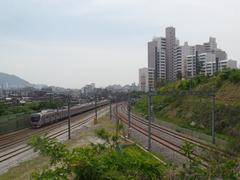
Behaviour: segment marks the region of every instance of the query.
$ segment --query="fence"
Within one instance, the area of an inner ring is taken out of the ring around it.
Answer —
[[[29,121],[30,119],[30,114],[28,113],[20,113],[18,114],[8,115],[0,116],[0,135],[3,134],[14,131],[30,127]]]

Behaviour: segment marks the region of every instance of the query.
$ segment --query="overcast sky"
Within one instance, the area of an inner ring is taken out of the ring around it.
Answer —
[[[153,36],[164,36],[165,27],[170,26],[176,27],[176,33],[182,45],[185,40],[192,44],[202,43],[208,41],[209,35],[217,38],[218,47],[227,51],[229,58],[240,60],[240,0],[0,0],[0,72],[15,74],[32,83],[41,83],[58,86],[74,88],[79,88],[88,83],[95,82],[97,86],[105,86],[111,84],[125,84],[134,82],[138,83],[138,69],[147,65],[147,41],[151,40]]]

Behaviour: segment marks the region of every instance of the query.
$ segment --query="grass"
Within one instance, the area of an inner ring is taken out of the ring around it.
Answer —
[[[76,131],[73,135],[72,139],[71,140],[66,142],[67,146],[71,148],[73,148],[80,145],[87,144],[91,143],[93,140],[98,140],[96,137],[95,133],[96,129],[104,128],[106,130],[110,133],[112,134],[114,133],[116,128],[114,123],[109,120],[109,114],[106,114],[98,119],[98,123],[95,125],[94,126],[92,121],[90,126],[86,126],[82,128],[81,129]]]
[[[162,160],[161,162],[155,158],[152,154],[143,150],[139,147],[136,145],[130,145],[132,146],[128,146],[124,148],[124,151],[132,156],[136,159],[140,159],[141,158],[142,160],[151,162],[155,163],[159,163],[160,162],[161,164]],[[167,165],[166,163],[163,164]]]
[[[44,168],[48,167],[49,163],[49,159],[47,157],[39,156],[37,157],[36,157],[31,160],[26,161],[21,163],[17,166],[10,169],[5,173],[1,174],[0,177],[1,180],[23,180],[30,179],[30,175],[35,171],[40,170]]]
[[[169,117],[165,115],[164,115],[160,112],[158,112],[154,114],[155,116],[155,122],[159,124],[162,124],[162,122],[166,122],[175,127],[171,129],[173,129],[177,131],[182,133],[186,133],[186,131],[182,132],[184,131],[181,129],[186,129],[192,131],[193,133],[196,132],[204,134],[211,136],[211,129],[209,128],[202,128],[195,126],[191,126],[190,123],[184,120],[179,118],[175,118]],[[219,139],[227,141],[228,140],[232,140],[235,139],[231,136],[225,135],[227,134],[216,133],[216,137]],[[143,117],[147,115],[145,114],[141,111],[135,107],[133,107],[132,112],[136,114]],[[205,139],[203,139],[211,143],[211,140]]]
[[[189,122],[182,120],[178,118],[176,118],[164,117],[164,116],[159,114],[158,116],[157,114],[157,118],[156,121],[164,121],[169,123],[173,123],[175,125],[180,127],[181,128],[187,129],[193,131],[211,136],[211,129],[206,127],[205,128],[201,128],[197,126],[191,126]],[[234,138],[225,134],[217,133],[216,132],[216,137],[222,140],[227,140],[232,139]]]

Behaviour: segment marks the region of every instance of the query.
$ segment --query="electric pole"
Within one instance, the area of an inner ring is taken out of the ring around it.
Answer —
[[[212,143],[215,144],[215,110],[216,106],[215,99],[216,99],[215,94],[215,90],[213,87],[212,96]]]
[[[151,151],[151,127],[152,113],[152,104],[151,93],[149,90],[148,97],[148,150]]]
[[[190,81],[189,89],[191,96],[192,94],[192,78],[191,76]]]
[[[119,118],[116,114],[115,118],[116,120],[116,136],[118,136],[119,132]],[[118,104],[116,104],[116,112],[118,115]]]
[[[68,99],[67,97],[68,101],[68,139],[71,139],[71,131],[70,118],[70,94],[68,94]]]
[[[112,119],[112,99],[110,97],[110,122]]]
[[[95,103],[95,115],[94,124],[97,124],[97,117],[98,119],[97,114],[97,101],[96,90],[95,92],[95,99],[94,97],[95,101],[94,99]]]
[[[130,91],[128,91],[128,138],[130,138],[130,137],[131,132],[130,134],[131,127],[131,102]]]

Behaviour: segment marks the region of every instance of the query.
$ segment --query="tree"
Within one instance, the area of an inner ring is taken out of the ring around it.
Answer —
[[[227,179],[236,180],[240,178],[240,163],[237,159],[230,156],[224,155],[221,153],[215,151],[215,152],[208,153],[207,158],[208,156],[209,163],[209,167],[207,171],[210,178],[213,179],[213,178],[218,179]]]
[[[186,143],[182,145],[182,151],[185,156],[186,156],[187,160],[187,162],[183,164],[182,169],[181,171],[180,169],[180,177],[183,179],[207,179],[207,173],[204,171],[199,158],[193,155],[194,149],[194,145],[193,145],[189,143]]]

